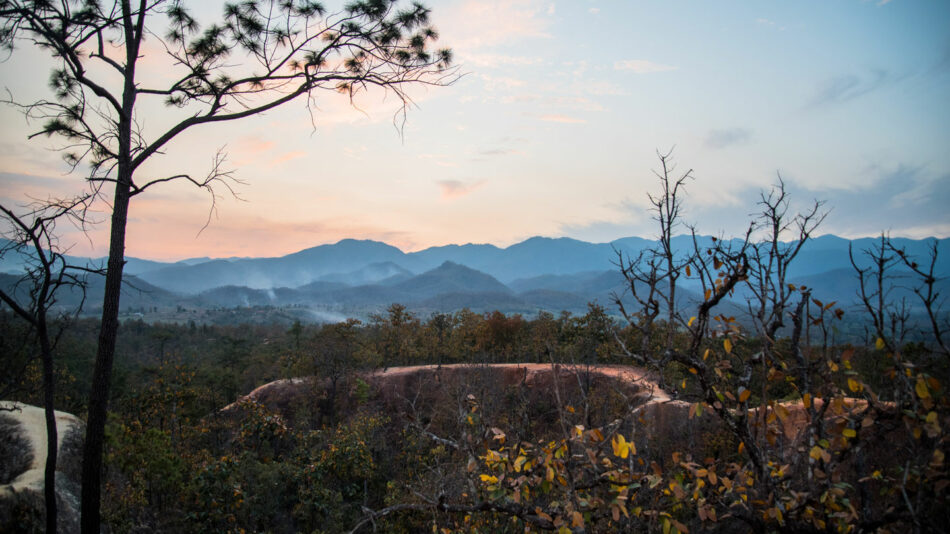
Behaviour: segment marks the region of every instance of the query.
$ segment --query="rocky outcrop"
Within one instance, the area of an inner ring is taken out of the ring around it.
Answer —
[[[44,475],[47,448],[45,418],[43,408],[0,400],[0,532],[36,533],[45,531]],[[58,512],[57,522],[59,533],[79,532],[79,507],[82,448],[84,425],[76,416],[62,412],[56,412],[58,439],[58,460],[56,481]]]
[[[683,451],[698,459],[736,457],[738,442],[709,407],[697,414],[691,403],[671,398],[646,371],[635,367],[607,365],[581,366],[538,364],[462,364],[397,367],[357,375],[358,380],[342,380],[335,388],[332,411],[343,417],[369,398],[375,409],[401,422],[421,417],[427,422],[440,417],[454,417],[458,407],[471,394],[489,412],[511,412],[515,402],[530,411],[531,425],[539,429],[556,424],[557,409],[579,401],[581,389],[600,394],[600,420],[588,421],[593,425],[610,423],[615,417],[630,412],[622,432],[636,441],[641,458],[661,464],[669,460],[669,451]],[[325,415],[330,388],[328,381],[310,377],[279,380],[259,387],[222,411],[222,415],[241,418],[241,403],[251,401],[279,414],[292,425],[309,424],[317,426],[328,422]],[[801,402],[782,402],[783,417],[765,428],[764,422],[772,408],[753,409],[748,414],[753,433],[788,462],[807,457],[804,437],[808,416]],[[863,401],[845,400],[837,410],[828,410],[825,426],[842,425],[842,418],[853,415],[865,407]]]

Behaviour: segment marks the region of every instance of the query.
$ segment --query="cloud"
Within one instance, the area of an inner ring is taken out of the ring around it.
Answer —
[[[292,151],[281,155],[274,159],[270,162],[270,166],[276,166],[291,160],[307,156],[307,152],[303,151]]]
[[[546,114],[538,117],[540,120],[548,122],[553,122],[571,124],[580,124],[588,122],[584,119],[567,116],[559,114]]]
[[[466,183],[459,180],[441,180],[436,183],[440,186],[441,191],[441,195],[444,200],[453,200],[467,195],[471,193],[484,185],[485,181],[480,181],[473,183]]]
[[[629,94],[628,92],[618,85],[608,81],[589,79],[579,83],[576,89],[578,93],[584,93],[597,96],[625,96]]]
[[[500,89],[504,90],[518,87],[522,87],[528,84],[524,80],[508,77],[494,77],[482,74],[481,77],[484,81],[485,89],[490,92],[493,92]]]
[[[895,84],[905,78],[884,69],[874,69],[863,76],[852,74],[844,74],[835,76],[824,81],[819,87],[809,103],[809,107],[817,107],[843,104],[878,90]]]
[[[524,152],[518,150],[512,149],[488,149],[484,150],[480,150],[479,154],[485,156],[492,156],[515,155],[524,155]]]
[[[676,67],[657,63],[647,60],[636,59],[632,60],[625,60],[614,62],[614,70],[628,70],[638,74],[645,74],[675,70],[679,67]]]
[[[551,21],[550,5],[536,0],[468,0],[441,13],[439,26],[443,35],[452,35],[451,47],[457,51],[460,59],[464,62],[469,54],[488,47],[496,46],[526,38],[550,38],[548,27]]]
[[[775,22],[765,18],[757,18],[755,22],[760,25],[767,26],[774,26]]]
[[[459,164],[451,160],[451,156],[443,154],[420,154],[418,159],[429,161],[438,166],[449,168],[457,168]]]
[[[751,140],[752,134],[751,130],[740,128],[730,128],[728,129],[719,129],[709,131],[704,141],[704,145],[708,148],[713,149],[722,149],[730,146],[739,145],[747,143]]]
[[[817,198],[825,201],[831,212],[820,230],[849,238],[875,236],[886,230],[895,236],[918,238],[933,236],[944,238],[950,236],[950,225],[946,221],[946,206],[950,201],[950,172],[930,170],[927,165],[917,165],[901,162],[869,165],[855,172],[866,180],[854,188],[834,188],[835,181],[828,180],[825,187],[820,189],[805,188],[787,180],[786,185],[792,198],[802,199]]]
[[[465,63],[483,67],[496,67],[511,66],[522,67],[542,64],[544,62],[543,58],[536,57],[514,56],[502,54],[486,53],[469,53],[464,56]]]
[[[628,198],[617,202],[608,204],[603,206],[610,214],[597,218],[583,221],[563,222],[559,224],[557,234],[596,243],[610,242],[620,238],[635,235],[652,236],[655,232],[653,218],[643,202],[637,203]]]

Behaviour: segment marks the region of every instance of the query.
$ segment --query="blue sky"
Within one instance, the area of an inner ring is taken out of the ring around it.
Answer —
[[[464,76],[451,87],[413,90],[416,104],[401,135],[393,125],[394,99],[371,93],[357,100],[358,111],[335,95],[320,95],[313,123],[300,103],[243,123],[205,129],[186,136],[154,165],[152,172],[203,172],[217,149],[224,146],[240,180],[240,199],[222,198],[210,226],[199,234],[208,216],[209,198],[182,185],[158,190],[133,201],[128,253],[139,257],[173,259],[196,256],[265,256],[282,254],[348,237],[384,240],[408,251],[449,243],[486,242],[504,246],[535,235],[605,241],[629,235],[654,236],[645,194],[655,189],[656,151],[673,151],[679,170],[693,169],[684,216],[703,233],[734,235],[744,231],[760,191],[771,187],[780,173],[798,206],[820,198],[831,211],[820,232],[856,237],[888,231],[897,236],[950,235],[950,1],[860,1],[511,1],[428,1],[443,46],[452,47]],[[78,178],[66,175],[52,146],[24,139],[30,130],[12,109],[0,110],[0,195],[5,203],[77,186]],[[21,49],[0,66],[0,83],[18,97],[34,95],[48,75],[37,53]],[[95,229],[87,239],[69,233],[78,251],[104,252],[106,231]],[[145,124],[161,124],[164,112],[156,105]]]

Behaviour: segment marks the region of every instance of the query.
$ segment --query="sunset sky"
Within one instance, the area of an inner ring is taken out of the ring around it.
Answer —
[[[796,204],[822,199],[831,211],[821,231],[854,238],[887,231],[898,237],[950,236],[950,2],[939,0],[737,1],[527,1],[427,0],[442,46],[452,47],[464,77],[450,87],[413,90],[416,103],[401,134],[393,123],[397,100],[370,95],[357,99],[358,110],[335,94],[318,95],[314,126],[302,101],[244,122],[199,129],[183,137],[151,169],[154,173],[206,172],[217,149],[224,147],[240,181],[239,199],[223,196],[207,229],[209,197],[183,184],[158,188],[133,200],[127,254],[142,258],[173,260],[199,256],[276,256],[345,238],[377,239],[409,251],[442,244],[477,242],[506,246],[535,235],[603,242],[626,236],[655,236],[645,194],[655,189],[656,150],[673,152],[680,171],[694,169],[683,216],[703,233],[732,235],[743,232],[759,194],[781,174]],[[0,197],[5,205],[81,187],[81,176],[68,174],[56,151],[46,141],[25,139],[33,130],[16,110],[4,107],[0,112]],[[21,47],[0,66],[0,84],[22,101],[44,93],[49,70],[40,53]],[[83,238],[72,229],[63,236],[75,254],[105,254],[108,234],[104,223]]]

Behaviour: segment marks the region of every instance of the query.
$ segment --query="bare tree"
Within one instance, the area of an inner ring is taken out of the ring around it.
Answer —
[[[62,140],[65,160],[86,177],[94,193],[104,195],[103,186],[110,185],[110,242],[99,341],[91,388],[82,477],[82,532],[98,532],[103,440],[118,325],[118,312],[130,199],[156,185],[172,181],[187,181],[210,193],[213,204],[216,188],[230,188],[231,176],[217,157],[210,173],[203,177],[185,173],[153,176],[144,165],[161,155],[181,134],[200,125],[240,120],[297,100],[308,103],[321,91],[340,92],[351,96],[375,86],[389,92],[403,102],[402,117],[412,101],[407,91],[411,85],[448,85],[458,76],[450,67],[451,51],[430,48],[438,33],[429,24],[429,10],[418,3],[401,9],[395,0],[357,0],[338,13],[328,14],[321,4],[307,0],[253,0],[225,5],[222,21],[202,29],[180,0],[126,0],[107,2],[88,0],[31,1],[1,0],[0,5],[0,44],[10,50],[23,43],[44,48],[57,63],[50,79],[55,98],[18,105],[30,119],[43,121],[37,134]],[[169,127],[156,131],[145,130],[142,114],[151,101],[166,104]],[[163,85],[154,85],[139,73],[148,67],[140,61],[146,54],[165,57],[162,79],[173,80]],[[159,43],[165,55],[145,51],[144,40]]]
[[[656,328],[656,321],[664,307],[667,314],[666,323],[666,346],[672,346],[677,316],[677,281],[685,272],[685,267],[695,259],[690,255],[677,255],[672,243],[675,231],[681,224],[682,196],[687,182],[693,179],[692,168],[675,178],[672,150],[666,153],[657,152],[661,167],[660,171],[653,171],[659,180],[661,190],[659,194],[647,194],[659,227],[658,246],[641,252],[635,257],[625,257],[622,251],[617,251],[617,264],[628,283],[625,288],[640,306],[638,311],[628,311],[623,302],[623,295],[614,294],[614,300],[624,317],[641,335],[641,354],[647,354],[649,342]]]
[[[84,294],[86,268],[69,264],[58,245],[55,229],[58,222],[66,220],[81,223],[85,220],[84,212],[89,199],[88,195],[68,200],[53,200],[32,205],[25,213],[20,214],[0,204],[0,218],[3,222],[7,240],[0,249],[0,258],[9,254],[15,254],[25,258],[24,274],[9,289],[0,287],[0,301],[28,324],[36,338],[42,369],[43,394],[47,437],[47,452],[44,476],[44,496],[46,511],[46,532],[55,533],[57,529],[57,510],[55,477],[58,448],[58,435],[55,416],[55,376],[53,352],[70,314],[79,312],[82,304],[72,309],[64,309],[54,317],[54,310],[57,304],[57,295],[61,290],[78,289]],[[51,321],[58,318],[58,326],[52,326]]]

